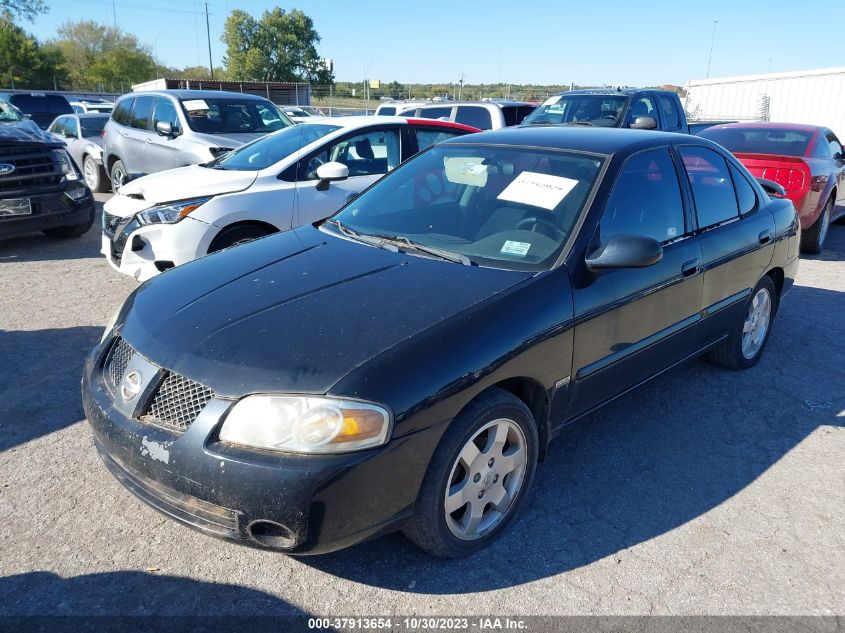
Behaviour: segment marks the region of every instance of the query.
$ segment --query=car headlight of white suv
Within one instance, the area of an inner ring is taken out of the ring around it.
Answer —
[[[385,444],[389,439],[391,416],[387,409],[375,404],[328,397],[313,397],[278,395],[252,395],[244,398],[235,404],[226,417],[219,433],[219,440],[239,445],[285,452],[317,454],[324,453],[339,453],[365,449]]]
[[[136,214],[136,218],[141,225],[156,224],[168,224],[177,222],[202,205],[211,200],[211,197],[204,197],[167,203],[151,207]]]

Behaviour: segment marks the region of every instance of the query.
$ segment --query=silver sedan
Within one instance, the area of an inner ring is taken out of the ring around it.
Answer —
[[[56,118],[48,127],[48,131],[64,141],[71,156],[76,163],[82,170],[86,183],[92,191],[99,192],[109,191],[110,182],[102,166],[102,131],[109,118],[108,114],[94,112],[63,115]]]

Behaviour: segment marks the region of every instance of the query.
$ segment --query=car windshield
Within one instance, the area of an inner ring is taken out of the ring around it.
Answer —
[[[776,128],[730,127],[712,127],[699,132],[699,136],[714,141],[733,153],[757,153],[800,157],[806,154],[809,143],[813,136],[813,132],[800,130]]]
[[[564,95],[552,96],[524,119],[523,124],[578,124],[602,127],[615,127],[619,125],[628,97],[624,95],[579,94],[575,95]]]
[[[108,114],[103,116],[89,117],[80,117],[82,136],[86,138],[95,137],[99,137],[106,123],[109,119]]]
[[[24,118],[16,107],[6,102],[0,102],[0,121],[9,122],[15,122],[22,121]]]
[[[265,100],[234,98],[197,98],[180,100],[190,128],[197,132],[211,134],[265,133],[276,131],[291,125],[292,121],[273,104]]]
[[[438,145],[390,173],[337,214],[324,230],[340,232],[352,239],[363,236],[386,237],[403,250],[424,252],[437,251],[456,255],[465,263],[514,270],[540,270],[550,267],[559,255],[597,179],[605,157],[590,154],[516,147],[462,145],[450,144]]]
[[[307,145],[341,128],[340,126],[324,124],[301,124],[284,129],[237,148],[216,161],[211,166],[218,169],[250,171],[257,171],[268,167],[291,155]]]

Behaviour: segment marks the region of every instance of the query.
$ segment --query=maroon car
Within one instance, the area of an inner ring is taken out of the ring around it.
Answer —
[[[755,177],[772,180],[782,185],[798,213],[802,230],[801,251],[816,254],[821,252],[830,222],[845,215],[845,154],[841,143],[830,129],[818,126],[782,123],[737,123],[715,126],[701,131],[698,135],[718,143],[733,153]]]

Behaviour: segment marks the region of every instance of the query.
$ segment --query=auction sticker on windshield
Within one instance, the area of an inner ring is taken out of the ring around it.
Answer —
[[[500,251],[503,254],[508,254],[523,257],[527,254],[531,245],[530,243],[507,240],[504,244]]]
[[[445,173],[448,181],[455,184],[462,184],[479,187],[485,186],[487,182],[488,168],[483,163],[484,158],[472,157],[446,157],[444,160]]]
[[[553,210],[571,191],[577,185],[578,181],[574,179],[533,172],[523,171],[496,197],[499,199],[538,207],[548,210]]]
[[[187,111],[197,110],[208,110],[209,108],[206,102],[202,99],[196,99],[194,100],[187,100],[183,101],[183,105]]]

